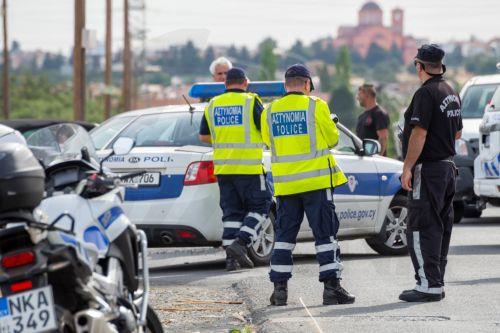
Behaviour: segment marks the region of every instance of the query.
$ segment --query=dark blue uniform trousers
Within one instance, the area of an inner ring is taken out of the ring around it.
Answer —
[[[422,292],[434,294],[441,294],[444,286],[444,277],[453,224],[453,199],[455,192],[455,185],[456,169],[453,163],[449,161],[438,161],[434,162],[425,162],[416,166],[413,171],[413,191],[409,193],[409,209],[407,235],[409,251],[415,271],[416,285],[415,290]]]
[[[321,282],[334,278],[340,278],[342,267],[340,260],[340,251],[336,237],[339,227],[339,222],[335,212],[332,194],[333,190],[329,188],[297,194],[277,197],[276,239],[271,258],[269,277],[272,282],[284,282],[291,278],[293,265],[292,253],[295,246],[298,233],[305,214],[307,218],[315,239],[316,257],[319,263],[319,278]]]
[[[264,175],[218,175],[217,177],[220,190],[220,204],[223,214],[222,220],[224,229],[222,240],[224,248],[229,246],[237,237],[242,240],[247,244],[256,238],[268,216],[272,201],[272,197]]]

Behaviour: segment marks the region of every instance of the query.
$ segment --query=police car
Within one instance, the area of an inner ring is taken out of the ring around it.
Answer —
[[[500,88],[497,88],[489,104],[486,108],[480,127],[479,148],[479,154],[474,163],[474,190],[477,195],[494,205],[500,206]]]
[[[91,132],[92,139],[102,157],[109,152],[115,140],[120,137],[131,137],[135,139],[135,147],[128,156],[115,156],[104,164],[115,173],[127,173],[140,170],[147,170],[145,174],[132,180],[139,187],[126,189],[126,214],[148,235],[150,246],[158,247],[169,246],[217,246],[221,244],[222,228],[218,186],[213,171],[212,148],[198,140],[198,130],[206,103],[191,105],[176,105],[133,111],[120,114],[107,121]],[[365,238],[370,246],[379,253],[385,255],[405,254],[407,250],[405,231],[407,218],[407,207],[406,193],[402,190],[399,178],[402,171],[402,162],[377,155],[379,148],[378,142],[371,140],[362,141],[339,122],[338,125],[340,136],[338,144],[331,152],[348,178],[348,183],[335,189],[336,212],[340,220],[339,239]],[[273,214],[272,213],[261,233],[250,249],[250,255],[258,265],[268,261],[274,243]],[[264,97],[281,96],[284,92],[283,82],[253,82],[248,89]],[[190,97],[206,99],[224,92],[224,84],[195,84],[190,91]],[[305,241],[314,239],[307,223],[303,223],[298,239]],[[264,163],[270,171],[270,153],[264,152]],[[268,173],[268,180],[272,183],[272,175]]]

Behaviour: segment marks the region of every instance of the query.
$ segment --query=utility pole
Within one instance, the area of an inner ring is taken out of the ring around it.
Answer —
[[[106,38],[105,53],[106,51],[105,60],[105,86],[104,103],[105,119],[110,118],[111,114],[111,96],[112,74],[112,0],[106,0]]]
[[[3,28],[4,49],[3,50],[3,113],[5,119],[9,119],[10,115],[9,84],[9,66],[10,68],[9,55],[8,37],[7,26],[7,0],[3,0],[2,6]]]
[[[83,40],[82,36],[85,28],[85,0],[75,0],[75,20],[73,60],[73,97],[74,119],[77,120],[84,120],[85,118],[85,49],[83,45]]]
[[[133,93],[132,94],[132,106],[134,109],[138,108],[140,104],[138,91],[140,79],[144,74],[146,70],[146,37],[147,33],[146,14],[146,0],[129,0],[129,23],[131,43],[135,52],[134,51],[133,67],[132,71],[133,75],[132,86]]]
[[[129,0],[124,0],[124,38],[123,61],[123,84],[122,88],[123,108],[125,112],[131,109],[131,68],[132,70],[131,57],[130,32],[129,27]]]

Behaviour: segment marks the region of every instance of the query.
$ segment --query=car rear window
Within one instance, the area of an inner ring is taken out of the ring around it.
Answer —
[[[462,104],[461,113],[463,118],[482,118],[484,113],[485,108],[490,102],[492,98],[495,91],[499,85],[497,84],[486,84],[482,85],[473,85],[468,88],[467,89],[462,99]]]
[[[97,150],[105,148],[105,145],[117,135],[134,117],[117,117],[109,120],[93,130],[90,134],[95,147]]]
[[[167,113],[147,115],[142,116],[137,119],[118,136],[123,137],[130,137],[135,139],[135,147],[182,146],[188,145],[209,146],[209,144],[203,143],[199,140],[198,135],[202,114],[201,112],[192,113],[181,112],[177,113]]]

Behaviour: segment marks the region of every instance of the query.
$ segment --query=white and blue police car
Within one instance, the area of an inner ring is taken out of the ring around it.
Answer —
[[[135,141],[135,146],[129,155],[113,157],[104,164],[114,172],[121,173],[145,170],[145,174],[132,180],[139,187],[126,189],[125,204],[126,213],[137,226],[145,231],[151,247],[178,246],[217,246],[221,244],[222,228],[218,186],[213,171],[212,148],[200,142],[198,138],[199,127],[206,103],[191,105],[176,105],[126,112],[113,117],[92,131],[91,136],[100,154],[106,155],[118,137],[132,137]],[[407,250],[406,238],[407,204],[406,193],[402,190],[399,178],[402,171],[402,162],[377,155],[380,146],[373,140],[362,141],[340,123],[337,124],[340,135],[338,144],[331,152],[348,178],[348,183],[335,189],[336,212],[340,220],[339,239],[365,238],[372,249],[383,255],[405,254]],[[274,243],[273,213],[250,250],[251,257],[258,265],[268,262]],[[283,82],[255,82],[250,84],[249,90],[257,93],[262,97],[274,97],[284,94]],[[224,85],[212,83],[193,85],[189,96],[206,100],[224,91]],[[302,242],[314,239],[307,223],[303,223],[298,237]],[[270,171],[270,152],[264,152],[264,163]]]

